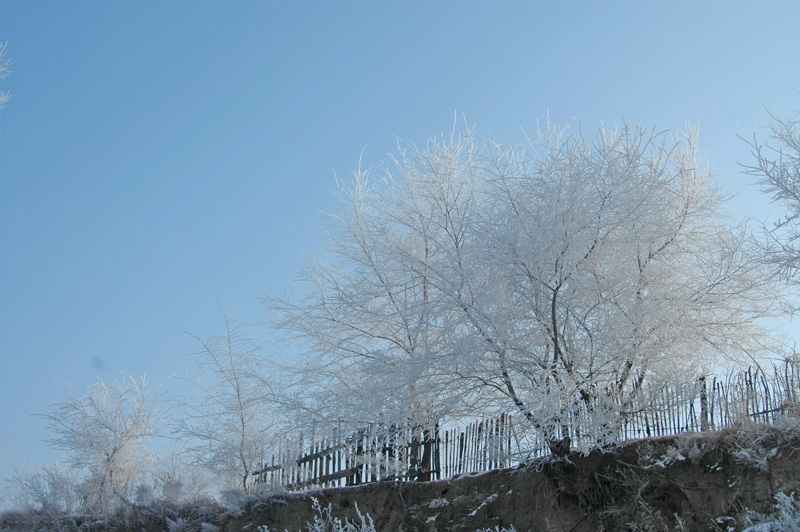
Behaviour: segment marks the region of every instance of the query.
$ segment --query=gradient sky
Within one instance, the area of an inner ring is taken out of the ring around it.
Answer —
[[[736,164],[749,161],[749,149],[738,136],[765,135],[766,108],[781,112],[800,108],[800,1],[630,2],[463,2],[89,1],[0,0],[0,42],[6,41],[13,72],[0,85],[12,97],[0,117],[0,447],[0,480],[28,461],[46,465],[60,457],[40,440],[46,437],[44,421],[36,416],[67,396],[61,380],[81,391],[99,378],[112,382],[126,372],[155,382],[190,369],[197,344],[183,330],[205,337],[219,332],[220,305],[238,320],[254,323],[264,319],[259,298],[291,292],[302,253],[319,245],[308,235],[321,204],[333,200],[334,172],[347,177],[363,149],[366,164],[379,164],[396,147],[395,136],[417,143],[452,128],[455,113],[498,140],[517,141],[549,113],[558,124],[577,116],[585,133],[623,119],[673,131],[688,122],[699,127],[701,144],[722,183],[739,196],[733,207],[738,215],[766,216],[769,205]],[[253,334],[267,340],[264,328],[253,327]]]

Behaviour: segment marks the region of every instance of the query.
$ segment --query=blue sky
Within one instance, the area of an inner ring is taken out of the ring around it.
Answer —
[[[395,147],[395,136],[417,143],[451,128],[456,113],[498,140],[516,141],[548,114],[558,123],[577,116],[585,132],[623,119],[665,129],[699,126],[701,143],[722,183],[740,196],[733,205],[737,215],[767,216],[768,204],[736,165],[749,160],[748,148],[736,135],[764,134],[765,107],[781,112],[800,107],[800,2],[512,2],[494,1],[388,2],[24,1],[0,0],[0,42],[6,41],[13,72],[0,85],[12,97],[0,117],[0,446],[9,446],[0,458],[0,479],[30,460],[44,465],[59,457],[41,441],[46,435],[40,415],[66,396],[60,380],[82,390],[99,377],[111,382],[125,372],[157,381],[190,368],[197,345],[183,330],[205,337],[219,332],[219,304],[238,320],[256,323],[264,318],[258,298],[291,292],[301,254],[318,244],[308,235],[321,204],[333,199],[334,171],[347,177],[363,149],[367,164],[379,164]],[[255,326],[252,334],[267,340],[267,333]]]

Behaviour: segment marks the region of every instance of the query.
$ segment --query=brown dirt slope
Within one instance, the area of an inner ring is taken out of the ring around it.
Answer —
[[[0,521],[0,531],[59,530],[142,532],[218,530],[224,532],[262,532],[305,531],[320,513],[314,507],[315,501],[329,517],[359,523],[357,510],[373,519],[376,532],[434,532],[514,529],[519,532],[672,531],[677,530],[730,532],[744,529],[747,511],[772,513],[777,492],[800,494],[800,423],[781,428],[752,426],[719,432],[631,442],[623,446],[582,456],[574,453],[564,460],[540,460],[523,467],[462,476],[447,480],[425,483],[389,482],[311,492],[265,496],[237,513],[211,507],[199,514],[197,508],[169,516],[149,514],[123,520],[98,520],[31,525],[30,519]]]
[[[573,455],[562,461],[543,460],[520,468],[495,471],[428,483],[384,483],[278,496],[252,508],[239,518],[231,519],[222,528],[227,532],[236,532],[264,525],[271,531],[304,530],[317,514],[312,508],[314,498],[335,517],[357,521],[356,509],[371,516],[378,532],[474,530],[514,526],[518,532],[535,531],[591,532],[602,530],[679,530],[682,523],[683,530],[741,530],[747,510],[770,514],[776,492],[800,493],[800,432],[751,427],[746,429],[633,442],[618,448],[593,452],[587,456]]]

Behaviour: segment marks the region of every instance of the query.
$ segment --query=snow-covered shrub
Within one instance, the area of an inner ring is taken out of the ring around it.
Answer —
[[[732,454],[739,463],[765,471],[768,469],[768,461],[777,455],[782,442],[781,440],[785,437],[780,431],[776,431],[770,427],[766,427],[754,425],[746,429],[741,429],[737,431],[733,443],[736,449]]]
[[[429,508],[434,509],[443,507],[448,505],[449,503],[448,499],[442,498],[439,498],[432,500],[428,505]]]
[[[329,504],[327,508],[322,508],[317,498],[312,498],[312,507],[316,513],[313,522],[308,522],[306,528],[308,532],[376,532],[372,518],[367,514],[362,514],[358,508],[357,504],[355,504],[355,509],[358,516],[358,522],[345,519],[343,523],[341,519],[332,516],[331,505]],[[258,527],[258,532],[271,532],[267,526],[263,525]]]
[[[643,443],[637,447],[638,461],[638,465],[644,469],[649,469],[655,467],[666,468],[675,463],[684,461],[688,459],[695,462],[702,456],[703,450],[699,447],[695,441],[685,438],[675,438],[675,444],[669,446],[665,449],[649,442]]]
[[[77,473],[56,463],[51,466],[35,466],[29,462],[25,469],[16,469],[12,477],[8,479],[9,485],[10,498],[18,507],[51,516],[66,515],[82,511],[82,505],[79,496],[79,481]]]
[[[687,526],[684,521],[678,514],[679,513],[674,513],[673,515],[676,521],[675,527],[675,531],[678,532],[688,532],[688,530]]]
[[[318,513],[314,518],[313,523],[308,523],[307,528],[308,532],[375,532],[374,524],[372,518],[368,515],[363,515],[358,508],[357,503],[354,503],[355,509],[359,519],[358,523],[345,519],[344,523],[338,518],[333,518],[331,514],[331,505],[323,509],[319,503],[318,499],[313,498],[312,508]]]
[[[654,466],[662,468],[666,468],[673,463],[686,460],[686,458],[677,447],[673,446],[669,446],[666,451],[653,465]]]
[[[750,526],[743,532],[800,532],[800,502],[795,499],[794,493],[788,496],[783,493],[779,493],[775,495],[775,505],[776,513],[770,516],[753,512],[748,512],[747,519]]]
[[[774,425],[788,436],[800,436],[800,402],[786,401],[781,407],[781,414],[775,418]]]
[[[183,518],[178,518],[173,520],[168,517],[166,518],[167,528],[168,532],[186,532],[190,524],[189,521]]]
[[[263,500],[259,497],[248,493],[243,490],[235,488],[228,488],[230,489],[225,489],[220,492],[220,502],[231,514],[239,516],[242,515],[246,507]]]
[[[766,448],[758,446],[754,447],[741,448],[733,453],[738,462],[747,465],[754,466],[760,470],[765,471],[768,469],[768,460],[776,455],[778,451],[778,448]]]

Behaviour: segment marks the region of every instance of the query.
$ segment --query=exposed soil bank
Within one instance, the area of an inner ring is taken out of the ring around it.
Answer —
[[[528,531],[675,530],[680,519],[686,530],[741,530],[746,510],[772,514],[776,492],[800,492],[800,432],[763,428],[633,442],[618,448],[585,456],[571,455],[568,461],[535,463],[522,468],[492,472],[427,483],[383,483],[278,497],[225,524],[223,530],[233,532],[265,525],[271,530],[305,530],[306,523],[313,520],[312,497],[316,497],[324,508],[330,505],[333,516],[356,520],[356,507],[373,518],[376,530],[383,532],[471,530],[514,526],[518,532]]]
[[[584,532],[619,530],[670,531],[742,530],[747,510],[772,514],[776,492],[800,494],[800,425],[786,430],[760,427],[635,442],[585,456],[573,454],[563,461],[544,460],[522,467],[426,483],[390,482],[296,494],[278,494],[261,500],[236,515],[221,513],[187,516],[179,530],[191,531],[218,529],[225,532],[256,531],[263,526],[271,532],[304,531],[318,514],[312,506],[315,499],[335,517],[358,522],[356,507],[362,514],[369,514],[378,532],[476,530],[514,527],[518,532],[535,531]],[[138,520],[137,526],[85,525],[80,529],[157,532],[178,529],[163,516]],[[17,531],[31,528],[7,524],[4,530]]]

